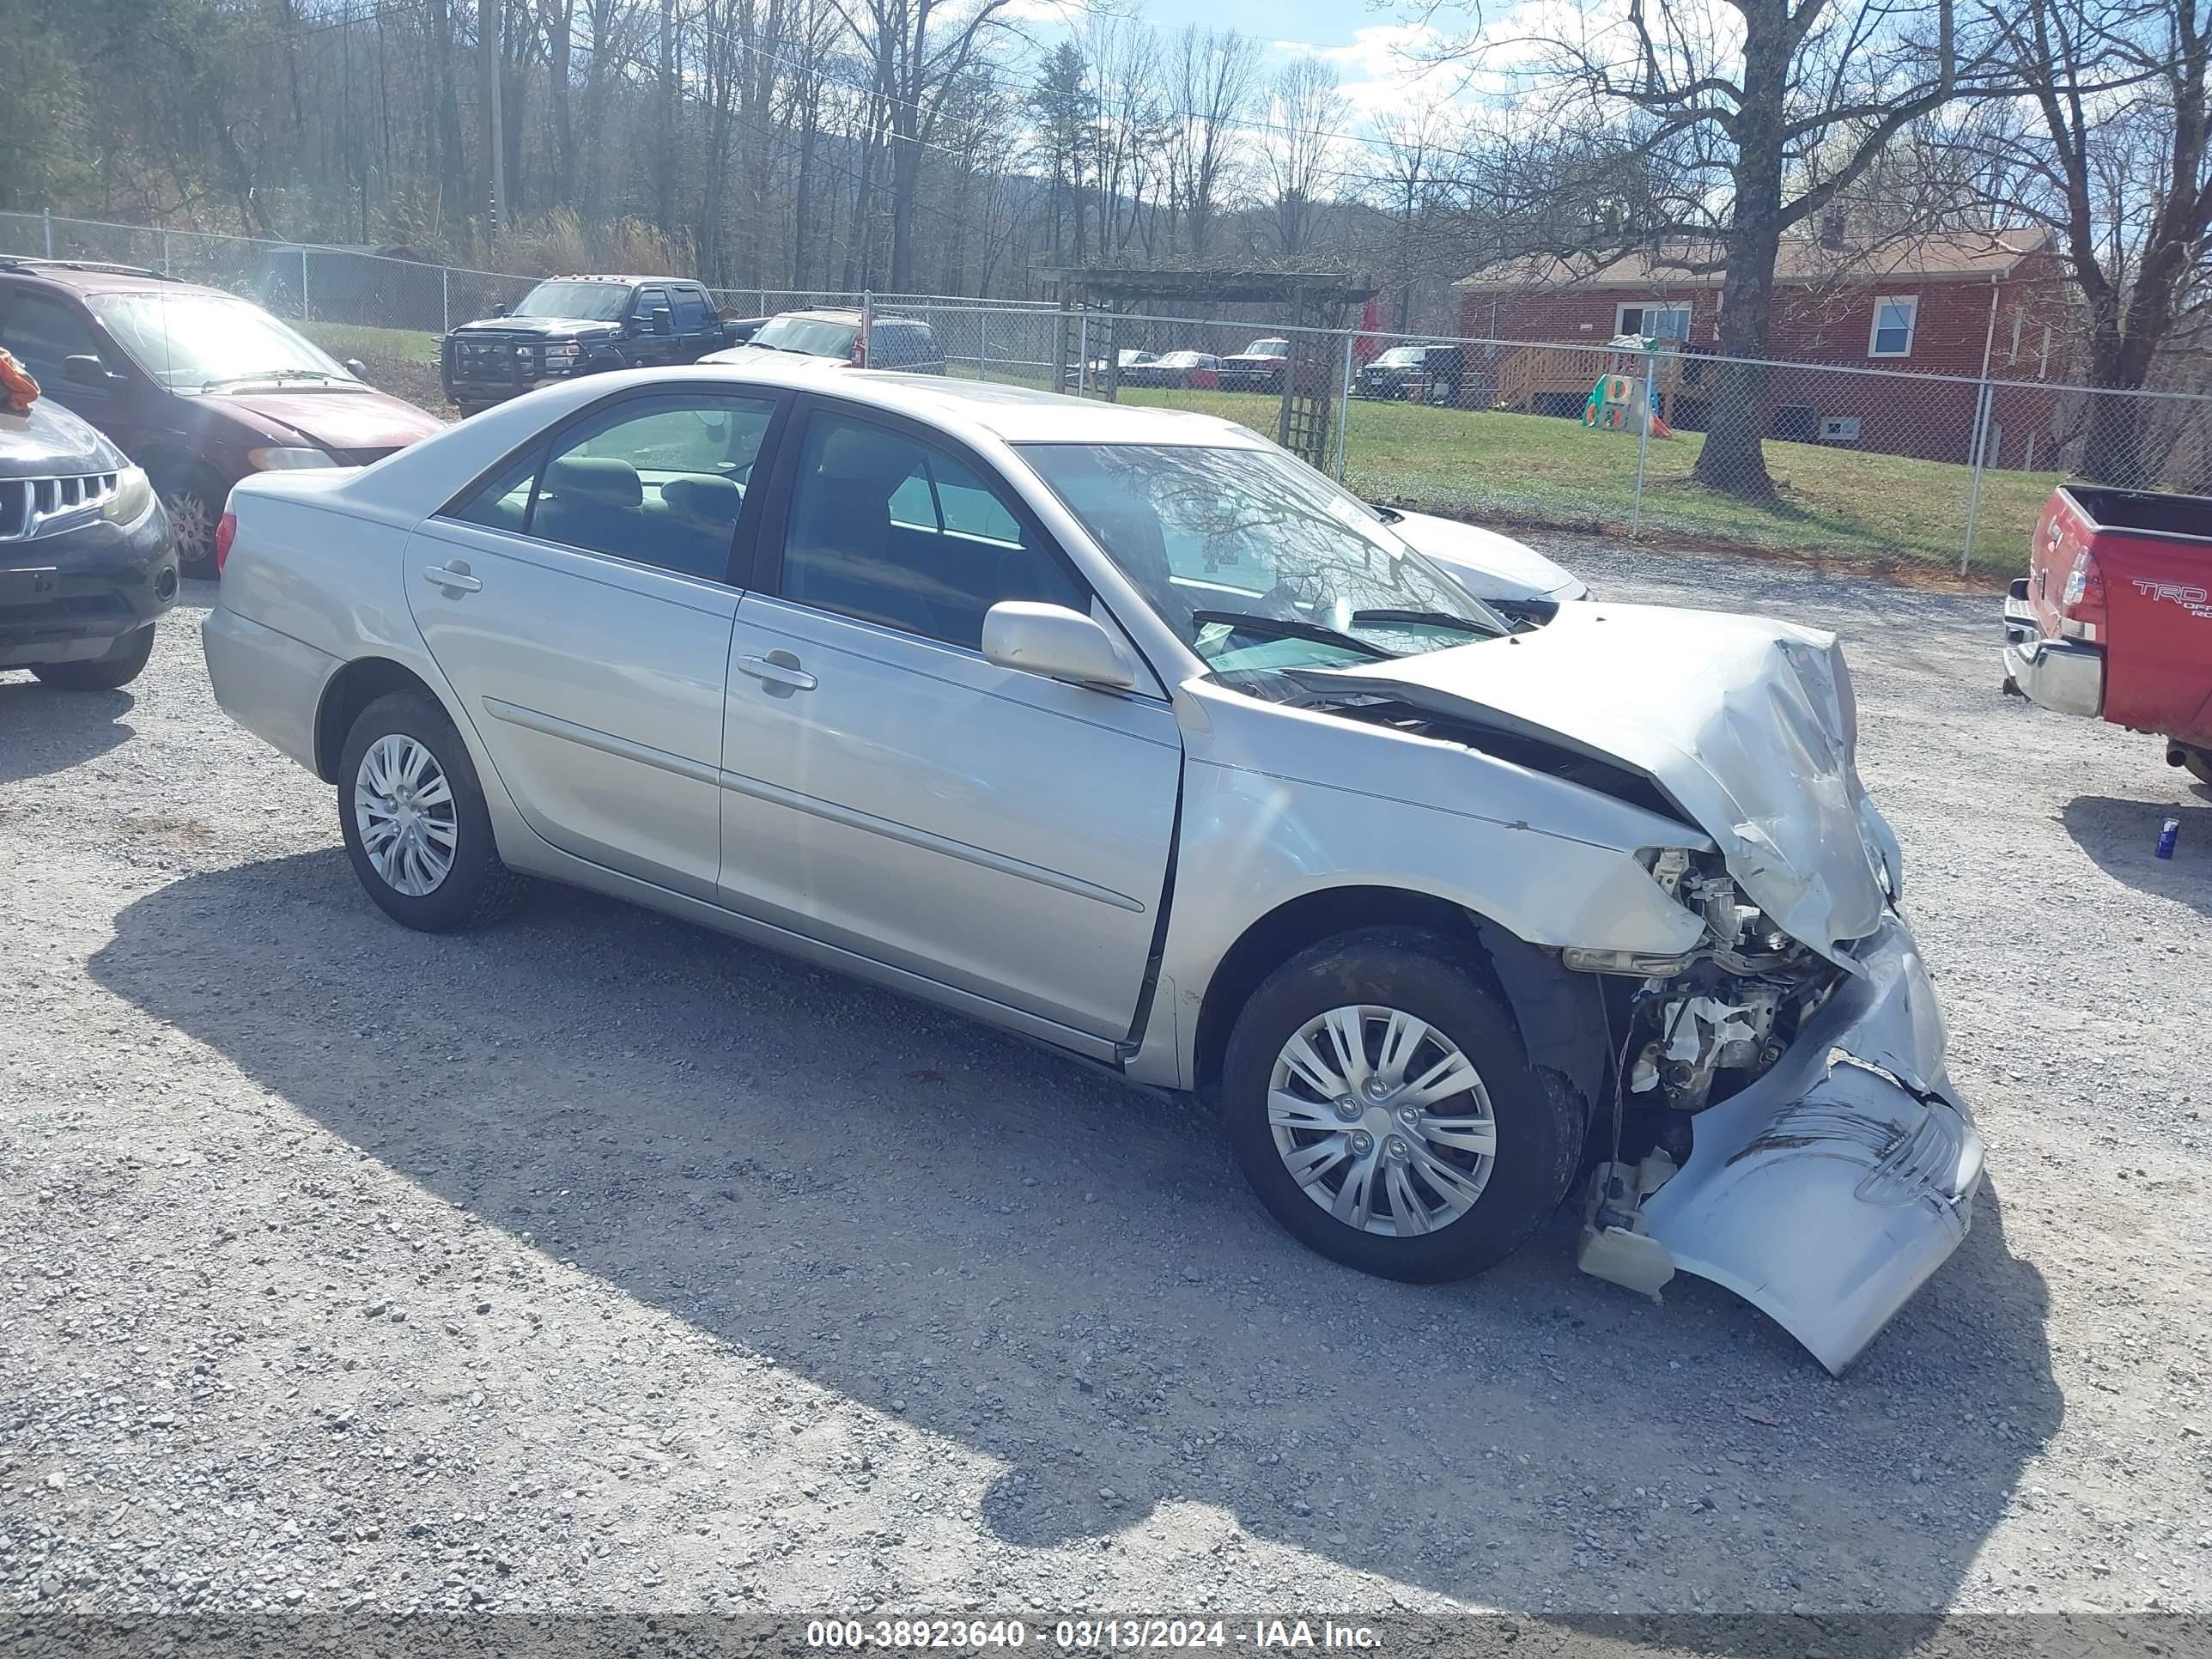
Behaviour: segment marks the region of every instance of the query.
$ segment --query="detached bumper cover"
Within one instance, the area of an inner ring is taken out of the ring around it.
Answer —
[[[2104,684],[2105,655],[2101,645],[2071,639],[2043,637],[2022,580],[2015,581],[2004,605],[2004,671],[2009,684],[2031,702],[2060,713],[2090,718],[2100,716]]]
[[[1682,1168],[1643,1202],[1643,1228],[1670,1254],[1674,1267],[1723,1285],[1772,1317],[1838,1376],[1965,1239],[1983,1174],[1984,1143],[1944,1072],[1945,1031],[1932,988],[1908,928],[1893,915],[1859,954],[1866,972],[1844,980],[1804,1025],[1788,1054],[1747,1089],[1695,1117],[1692,1153]]]

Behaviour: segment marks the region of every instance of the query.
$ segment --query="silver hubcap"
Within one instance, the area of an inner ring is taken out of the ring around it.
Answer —
[[[211,517],[207,502],[196,490],[187,489],[177,491],[164,501],[180,556],[189,562],[205,555],[211,544]]]
[[[1382,1237],[1425,1234],[1456,1221],[1479,1200],[1495,1163],[1496,1127],[1487,1093],[1473,1064],[1448,1036],[1410,1014],[1382,1006],[1341,1006],[1316,1017],[1294,1033],[1279,1053],[1269,1083],[1268,1116],[1274,1143],[1285,1166],[1312,1200],[1345,1224]]]
[[[451,871],[457,839],[457,817],[452,788],[430,750],[411,737],[393,732],[379,738],[363,755],[355,785],[356,823],[365,852],[380,878],[396,891],[413,897],[434,891]]]

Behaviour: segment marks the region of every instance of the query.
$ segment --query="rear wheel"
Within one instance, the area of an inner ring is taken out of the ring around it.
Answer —
[[[338,805],[345,848],[364,888],[386,913],[406,927],[426,932],[450,932],[489,921],[511,907],[521,886],[498,856],[483,797],[467,750],[442,708],[424,692],[397,691],[376,698],[356,717],[343,746],[338,772]]]
[[[1224,1060],[1223,1100],[1227,1135],[1248,1180],[1274,1217],[1310,1249],[1366,1273],[1425,1283],[1477,1273],[1508,1256],[1556,1209],[1571,1179],[1583,1140],[1583,1116],[1571,1096],[1534,1071],[1507,1012],[1444,937],[1414,930],[1376,929],[1341,936],[1310,948],[1263,981],[1238,1018]]]
[[[2212,787],[2212,750],[2191,745],[2176,745],[2180,749],[2183,766],[2200,782]]]
[[[155,639],[155,624],[150,623],[116,639],[106,653],[96,659],[33,666],[32,672],[38,679],[59,689],[80,690],[112,690],[135,680],[148,664]]]

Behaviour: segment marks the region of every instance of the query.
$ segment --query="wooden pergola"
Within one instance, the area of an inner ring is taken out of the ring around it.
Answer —
[[[1183,308],[1227,304],[1267,306],[1275,312],[1269,325],[1282,327],[1290,346],[1276,422],[1276,441],[1317,467],[1328,465],[1331,421],[1343,371],[1329,349],[1334,343],[1327,331],[1344,329],[1349,308],[1364,304],[1378,290],[1374,282],[1340,272],[1253,269],[1201,270],[1123,267],[1059,267],[1041,272],[1048,297],[1058,301],[1055,383],[1064,392],[1114,401],[1118,393],[1121,364],[1115,342],[1115,320],[1154,305]],[[1091,371],[1093,361],[1103,363],[1103,374]]]

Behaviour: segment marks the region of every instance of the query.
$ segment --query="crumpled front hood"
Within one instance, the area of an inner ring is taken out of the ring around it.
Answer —
[[[1564,606],[1551,624],[1532,633],[1328,673],[1330,682],[1372,681],[1415,705],[1611,761],[1644,775],[1719,846],[1744,895],[1796,939],[1856,973],[1860,968],[1838,945],[1875,933],[1884,916],[1887,882],[1876,865],[1895,871],[1895,840],[1867,797],[1854,767],[1855,703],[1835,636],[1765,619],[1692,611],[1606,604]]]

